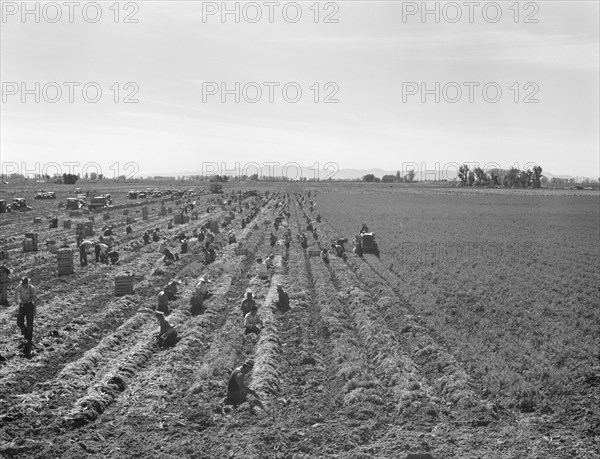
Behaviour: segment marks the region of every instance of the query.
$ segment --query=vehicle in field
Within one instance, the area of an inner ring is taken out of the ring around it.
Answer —
[[[107,207],[111,204],[111,200],[110,195],[103,195],[99,196],[96,196],[91,198],[88,207],[89,210],[94,211],[92,210],[102,209]]]
[[[24,212],[32,210],[32,207],[28,206],[25,199],[23,198],[13,198],[13,201],[11,205],[11,210],[13,211],[17,211]]]
[[[87,200],[87,196],[84,194],[79,194],[75,196],[77,197],[75,198],[79,199],[82,203],[82,204],[86,204]]]
[[[0,200],[0,213],[4,213],[12,211],[11,210],[11,208],[10,204],[7,203],[6,200]]]
[[[222,189],[222,185],[220,183],[212,182],[211,184],[210,182],[209,189],[210,193],[223,193]]]
[[[81,193],[81,189],[79,188],[75,188],[73,192],[75,194],[79,194]]]
[[[355,252],[360,256],[364,254],[373,254],[379,258],[380,252],[377,243],[375,239],[375,233],[371,232],[364,232],[356,236],[355,242],[356,242]]]
[[[50,199],[56,199],[56,195],[55,192],[38,192],[34,198],[35,199],[43,199],[41,200]]]
[[[137,198],[140,199],[146,199],[147,197],[147,193],[145,192],[140,192],[137,194]]]
[[[138,197],[138,192],[134,190],[130,190],[129,192],[128,190],[128,199],[137,199]]]
[[[78,210],[82,208],[83,204],[80,199],[76,198],[67,198],[65,206],[67,210]]]

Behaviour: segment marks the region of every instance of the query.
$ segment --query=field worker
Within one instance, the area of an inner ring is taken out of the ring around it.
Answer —
[[[308,244],[306,235],[303,232],[300,237],[300,242],[301,246],[303,249],[307,249],[308,248]]]
[[[128,225],[126,228],[126,234],[131,234],[133,231],[131,225]]]
[[[170,261],[175,261],[179,259],[178,255],[174,255],[166,246],[162,249],[163,256],[164,254],[163,262]]]
[[[272,269],[274,265],[274,256],[275,255],[271,254],[266,258],[265,263],[268,269]]]
[[[153,231],[152,235],[152,239],[154,242],[158,242],[160,239],[159,229],[157,228]]]
[[[211,295],[209,292],[207,283],[212,283],[210,280],[203,277],[201,277],[196,285],[196,291],[206,299],[210,297]]]
[[[33,325],[34,317],[36,314],[37,300],[35,287],[29,283],[29,279],[27,277],[23,277],[20,285],[17,286],[15,290],[15,303],[20,305],[17,318],[17,325],[20,329],[22,334],[27,341],[27,342],[30,347],[32,341]]]
[[[178,289],[177,287],[179,284],[179,282],[175,280],[171,280],[167,285],[164,289],[164,290],[167,295],[169,301],[172,301],[176,299],[176,294]]]
[[[143,235],[143,240],[144,244],[149,244],[151,239],[149,234],[148,231],[145,231]]]
[[[164,289],[158,293],[157,300],[157,306],[156,311],[161,312],[165,315],[168,315],[170,312],[168,305],[169,301],[168,294]]]
[[[245,228],[247,223],[246,224],[246,220],[244,217],[241,221],[241,228],[243,229]]]
[[[288,249],[290,248],[291,240],[291,236],[286,233],[284,237],[284,246]]]
[[[326,248],[323,248],[320,255],[324,263],[329,264],[328,252]]]
[[[109,226],[104,230],[103,235],[104,236],[106,237],[114,235],[111,226]]]
[[[244,324],[245,330],[244,334],[247,335],[251,333],[259,334],[261,330],[258,327],[258,325],[263,326],[263,323],[261,319],[258,315],[258,307],[256,304],[251,307],[251,311],[245,316],[244,320]]]
[[[322,218],[320,214],[317,214],[316,219],[317,223],[321,223]]]
[[[54,217],[50,220],[50,225],[48,226],[52,229],[53,228],[58,228],[58,217]]]
[[[270,233],[269,241],[272,248],[273,247],[274,247],[277,241],[277,237],[272,233]]]
[[[246,361],[243,365],[234,369],[229,378],[227,386],[227,396],[225,402],[227,404],[237,406],[247,401],[247,397],[246,394],[250,394],[258,398],[258,394],[247,386],[245,382],[245,378],[251,371],[254,365],[254,361],[250,359]]]
[[[318,239],[318,235],[316,227],[313,231],[313,237],[316,241]]]
[[[263,262],[262,258],[258,258],[257,261],[257,272],[258,270],[257,276],[261,279],[268,279],[269,277],[268,269],[266,264],[264,263]]]
[[[237,242],[235,234],[233,230],[230,230],[228,234],[228,242],[229,244],[233,244]]]
[[[251,291],[247,291],[249,292],[246,292],[246,298],[242,301],[241,305],[242,317],[245,317],[251,311],[252,307],[256,305],[256,303],[254,299],[253,298],[253,294]]]
[[[188,245],[187,238],[186,240],[185,238],[181,240],[181,246],[180,253],[183,254],[187,253],[188,251]]]
[[[168,224],[167,229],[172,229],[173,227],[173,220],[171,220],[173,219],[169,220]]]
[[[160,330],[157,339],[159,346],[162,348],[173,346],[177,343],[177,332],[174,327],[169,324],[165,318],[164,313],[159,311],[155,311],[156,317],[160,325]]]
[[[100,262],[107,263],[107,258],[109,249],[108,245],[101,242],[97,244],[99,252],[99,258]]]
[[[199,292],[195,291],[194,291],[190,300],[190,313],[194,316],[198,315],[203,313],[204,307],[204,297]]]
[[[312,232],[314,228],[312,224],[312,222],[309,222],[306,228],[306,231],[311,232]]]
[[[119,259],[119,253],[115,250],[114,249],[110,251],[107,254],[108,260],[109,258],[112,265],[113,265],[117,263]]]
[[[275,303],[277,307],[280,311],[285,311],[283,312],[290,310],[289,300],[289,296],[287,292],[284,291],[282,285],[278,283],[277,287],[278,299]]]
[[[81,243],[79,247],[80,257],[80,261],[81,267],[83,267],[87,265],[87,252],[86,245],[83,243]]]

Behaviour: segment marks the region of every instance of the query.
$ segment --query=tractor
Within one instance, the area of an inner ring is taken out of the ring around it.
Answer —
[[[364,254],[373,254],[379,258],[380,252],[377,243],[375,239],[375,234],[371,232],[364,232],[356,236],[355,241],[356,244],[355,251],[360,257]]]

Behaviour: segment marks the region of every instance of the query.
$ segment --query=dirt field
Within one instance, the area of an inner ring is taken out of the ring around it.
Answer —
[[[322,458],[591,458],[600,457],[600,200],[598,192],[477,190],[334,184],[293,184],[226,185],[225,195],[256,188],[259,196],[246,196],[240,204],[221,205],[197,186],[174,185],[197,193],[180,201],[164,201],[174,212],[161,215],[161,198],[149,201],[149,220],[141,220],[141,202],[125,200],[127,187],[107,188],[118,206],[106,221],[96,213],[95,230],[110,222],[116,229],[115,243],[122,257],[116,266],[93,262],[82,268],[74,250],[75,274],[57,277],[56,255],[44,250],[22,253],[23,233],[37,231],[41,249],[48,238],[75,246],[75,223],[88,221],[89,215],[74,217],[72,229],[63,228],[66,212],[57,208],[73,187],[62,187],[55,201],[33,201],[32,190],[16,189],[2,195],[9,199],[24,195],[34,211],[0,215],[3,245],[10,257],[0,262],[12,270],[9,292],[10,307],[0,306],[0,402],[0,455],[18,458]],[[175,253],[179,251],[175,236],[195,230],[212,218],[221,222],[233,210],[235,218],[216,238],[223,243],[215,262],[205,265],[198,240],[191,239],[189,252],[170,265],[163,265],[158,243],[143,244],[141,234],[158,226]],[[27,360],[20,349],[13,290],[24,274],[39,289],[39,308],[35,322],[33,355]],[[181,283],[167,320],[178,329],[180,340],[173,348],[160,349],[155,340],[159,327],[152,313],[159,289],[175,278]],[[249,383],[261,396],[236,408],[224,404],[228,374],[250,357],[256,361]],[[248,287],[256,294],[264,327],[259,337],[245,336],[239,306]],[[350,249],[363,220],[375,234],[382,254],[358,256]],[[205,314],[191,316],[189,300],[199,276],[213,280]],[[199,218],[167,230],[167,223],[183,204],[196,201]],[[288,211],[293,241],[287,250],[272,222],[282,207]],[[330,253],[328,265],[316,253],[340,236],[348,238],[346,261]],[[114,275],[125,272],[134,273],[134,295],[114,296]],[[276,258],[269,281],[256,278],[256,258],[272,252]],[[282,313],[273,306],[277,283],[290,293],[291,311]],[[222,238],[232,228],[239,242],[229,245]],[[59,229],[49,229],[46,218],[59,215]],[[132,217],[133,234],[125,235],[126,216]],[[310,247],[302,249],[297,238],[305,232]],[[280,237],[274,248],[269,245],[270,232]],[[256,213],[243,230],[240,219]],[[316,237],[305,229],[309,220],[316,229]],[[311,213],[309,200],[317,202]]]

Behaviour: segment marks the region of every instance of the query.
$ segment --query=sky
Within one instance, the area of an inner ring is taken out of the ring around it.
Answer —
[[[482,2],[471,10],[465,2],[426,2],[429,13],[423,15],[422,2],[339,1],[335,2],[193,2],[163,1],[125,2],[77,2],[76,6],[28,2],[25,15],[22,2],[3,2],[0,38],[0,79],[3,85],[0,112],[0,152],[3,172],[102,172],[106,177],[185,172],[243,172],[251,164],[293,164],[361,169],[441,169],[452,163],[525,167],[536,163],[549,173],[596,177],[600,176],[599,91],[599,1],[581,1],[493,2]]]

